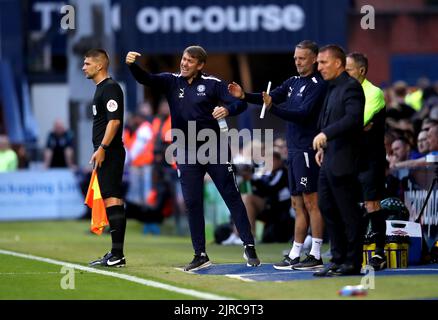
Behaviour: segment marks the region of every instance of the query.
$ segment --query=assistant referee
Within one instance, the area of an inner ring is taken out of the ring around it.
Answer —
[[[82,69],[88,79],[92,79],[96,85],[96,89],[92,104],[93,122],[92,139],[94,151],[90,161],[97,170],[97,175],[109,222],[112,241],[112,249],[104,257],[91,262],[89,266],[121,267],[127,264],[123,253],[126,224],[126,218],[122,196],[122,180],[125,157],[125,151],[122,139],[124,104],[123,93],[119,84],[108,75],[109,59],[108,54],[103,49],[91,49],[85,55],[84,65]]]
[[[369,264],[376,270],[380,270],[386,268],[386,260],[384,251],[386,232],[386,217],[380,205],[384,193],[385,183],[385,175],[386,153],[384,145],[385,123],[386,110],[383,91],[366,79],[368,68],[368,59],[363,53],[354,52],[347,55],[346,66],[346,70],[350,76],[355,78],[361,83],[365,96],[364,125],[364,142],[362,152],[359,178],[362,189],[362,194],[365,208],[371,223],[371,230],[376,243],[376,248],[375,253],[370,259]]]

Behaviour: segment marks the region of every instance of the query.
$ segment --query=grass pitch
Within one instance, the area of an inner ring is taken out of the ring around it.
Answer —
[[[174,286],[179,288],[190,289],[236,299],[255,300],[261,299],[274,300],[307,299],[347,299],[337,295],[337,290],[346,285],[359,284],[357,278],[342,277],[334,278],[281,282],[246,282],[221,276],[188,274],[175,269],[182,267],[192,259],[192,250],[190,237],[142,235],[142,225],[133,220],[128,220],[125,245],[127,267],[109,271],[121,273]],[[62,279],[66,274],[61,273],[61,266],[7,255],[0,254],[0,299],[10,299],[14,300],[29,299],[57,300],[62,299],[109,300],[113,299],[150,300],[197,299],[192,296],[136,283],[125,280],[85,271],[75,270],[74,277],[74,289],[63,289],[61,285]],[[42,222],[0,222],[0,249],[49,258],[85,266],[92,260],[103,255],[109,249],[111,241],[108,234],[97,236],[89,233],[89,221],[46,221]],[[354,299],[429,299],[438,297],[438,276],[419,276],[401,276],[375,277],[375,290],[369,290],[368,296]],[[207,251],[213,263],[243,263],[241,246],[221,246],[208,243]],[[258,253],[263,263],[275,263],[281,259],[282,253],[290,245],[286,244],[257,244]]]

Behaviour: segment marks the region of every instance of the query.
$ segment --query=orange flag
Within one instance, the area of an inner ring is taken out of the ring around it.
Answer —
[[[99,235],[101,235],[105,227],[109,224],[108,221],[105,207],[104,202],[102,198],[98,181],[96,170],[93,170],[90,182],[85,200],[85,204],[92,209],[91,224],[91,231]]]

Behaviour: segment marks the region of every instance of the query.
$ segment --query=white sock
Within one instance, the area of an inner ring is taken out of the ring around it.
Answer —
[[[294,259],[300,256],[301,250],[303,246],[303,243],[298,243],[294,241],[293,244],[293,245],[290,251],[289,256],[292,259]]]
[[[316,238],[312,238],[312,245],[311,250],[309,254],[312,255],[318,260],[321,258],[321,248],[323,241],[323,239]]]

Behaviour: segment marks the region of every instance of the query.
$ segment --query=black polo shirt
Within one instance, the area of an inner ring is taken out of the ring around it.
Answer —
[[[111,149],[123,146],[122,137],[123,125],[124,105],[123,92],[119,84],[111,78],[108,78],[97,84],[92,106],[93,118],[93,129],[92,133],[93,137],[92,141],[95,149],[97,149],[102,142],[108,122],[111,120],[120,120],[121,123],[116,134],[110,144],[109,148]]]

